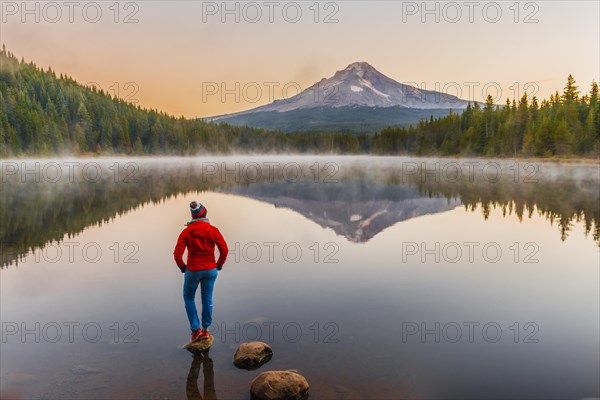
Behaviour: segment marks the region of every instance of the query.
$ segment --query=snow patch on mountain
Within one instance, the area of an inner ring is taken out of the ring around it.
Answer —
[[[370,82],[364,79],[361,79],[361,84],[362,84],[370,89],[377,94],[384,97],[389,98],[390,96],[391,95],[387,94],[381,92],[372,86],[371,82]]]

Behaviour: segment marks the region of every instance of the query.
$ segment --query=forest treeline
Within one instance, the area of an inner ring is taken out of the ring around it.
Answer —
[[[80,85],[70,77],[37,67],[34,63],[18,59],[3,46],[0,52],[0,157],[94,153],[107,154],[169,154],[186,155],[207,153],[225,154],[235,152],[271,153],[276,152],[354,154],[360,153],[383,154],[518,156],[596,156],[600,150],[600,115],[598,103],[598,84],[593,82],[589,94],[581,96],[575,81],[570,75],[562,94],[556,93],[548,100],[529,99],[526,94],[517,102],[507,100],[506,106],[496,106],[489,95],[485,104],[473,103],[461,114],[452,113],[442,118],[423,120],[415,126],[387,128],[378,133],[357,135],[346,133],[287,133],[248,127],[241,127],[173,116],[126,102],[94,87]]]
[[[535,96],[529,99],[526,92],[518,102],[507,99],[504,106],[495,105],[490,94],[484,104],[475,103],[469,106],[460,114],[451,113],[444,117],[421,122],[415,127],[386,128],[374,136],[371,145],[371,151],[380,154],[423,154],[503,156],[532,156],[539,157],[576,155],[581,156],[597,156],[600,151],[600,118],[598,92],[598,83],[593,81],[588,95],[581,96],[574,78],[569,74],[562,95],[557,91],[547,100],[539,101]]]

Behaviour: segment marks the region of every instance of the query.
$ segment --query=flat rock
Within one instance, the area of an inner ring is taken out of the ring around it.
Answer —
[[[271,359],[273,354],[272,348],[264,342],[255,341],[253,342],[247,342],[240,344],[234,355],[233,362],[236,367],[248,370],[254,370],[259,368]]]
[[[302,400],[308,397],[309,384],[303,376],[294,371],[268,371],[260,374],[251,382],[251,395],[253,400]]]
[[[196,342],[190,342],[184,345],[183,348],[193,353],[200,353],[205,351],[209,349],[212,345],[214,341],[214,337],[211,335],[206,339],[200,340]]]

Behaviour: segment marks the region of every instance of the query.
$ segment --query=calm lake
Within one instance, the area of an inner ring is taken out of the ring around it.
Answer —
[[[600,292],[600,170],[598,164],[456,159],[345,157],[256,156],[248,157],[16,160],[2,160],[0,308],[2,325],[0,383],[3,397],[70,399],[146,398],[175,399],[190,398],[249,399],[250,381],[262,371],[294,369],[310,382],[310,399],[481,398],[587,398],[600,396]],[[171,256],[179,233],[189,219],[189,201],[200,201],[229,244],[230,255],[215,285],[212,359],[201,362],[179,347],[189,339],[189,330],[182,299],[183,278]],[[273,346],[274,358],[255,372],[233,367],[232,356],[241,341],[263,340]]]

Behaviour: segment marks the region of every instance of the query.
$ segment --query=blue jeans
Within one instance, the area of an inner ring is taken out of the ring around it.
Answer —
[[[218,274],[216,269],[206,270],[194,271],[186,270],[184,276],[183,296],[186,312],[189,320],[190,326],[192,332],[200,328],[200,324],[195,303],[195,296],[198,286],[201,285],[202,313],[202,328],[206,329],[212,324],[212,297],[214,285]]]

